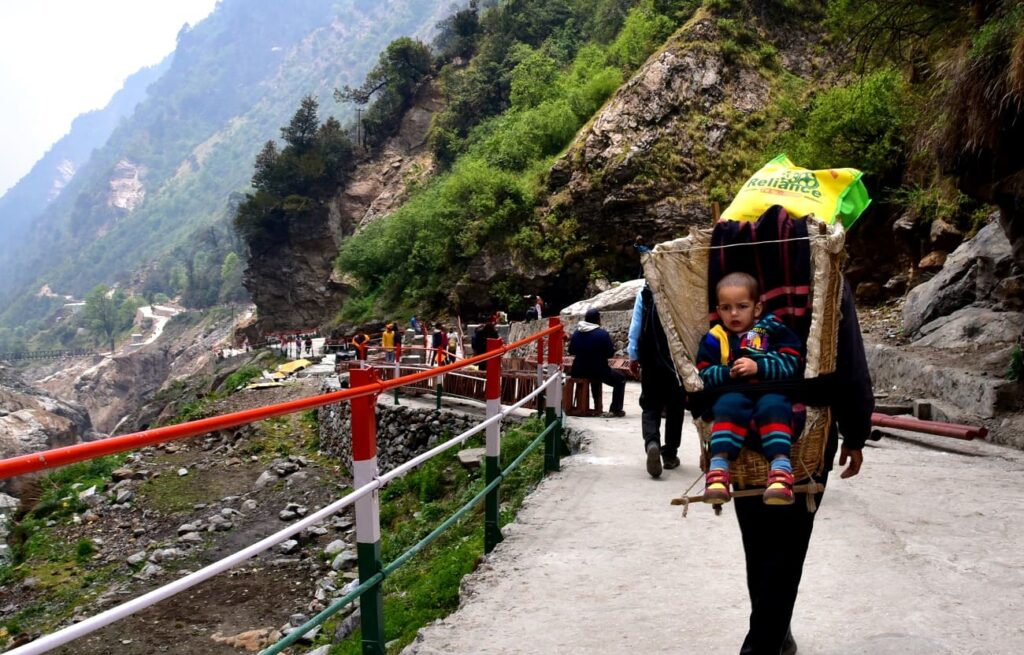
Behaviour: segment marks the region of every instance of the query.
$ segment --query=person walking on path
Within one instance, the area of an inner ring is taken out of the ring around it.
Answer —
[[[449,363],[448,356],[448,336],[449,330],[444,326],[439,324],[438,328],[440,333],[440,344],[438,350],[438,360],[440,366]]]
[[[382,346],[385,356],[385,361],[391,363],[395,362],[395,345],[396,339],[395,328],[392,323],[388,323],[382,335]]]
[[[489,321],[478,326],[475,331],[471,341],[471,345],[474,356],[478,356],[487,352],[487,343],[488,339],[495,339],[500,337],[494,322],[493,315]],[[493,362],[495,366],[500,366],[500,359],[492,359],[484,362],[482,367],[485,371]]]
[[[741,533],[746,563],[747,583],[751,607],[748,631],[739,655],[793,655],[798,651],[790,625],[816,512],[809,512],[803,503],[781,506],[766,505],[759,496],[733,499]],[[859,474],[863,461],[862,450],[869,434],[874,402],[871,381],[855,306],[849,284],[844,284],[841,304],[836,368],[832,383],[811,389],[817,397],[807,404],[827,404],[831,406],[833,420],[830,428],[825,458],[826,470],[816,481],[826,485],[836,452],[840,452],[839,465],[847,467],[839,477],[846,479]],[[823,492],[815,497],[820,508]]]
[[[593,308],[588,310],[571,337],[568,348],[569,354],[574,356],[571,372],[572,377],[583,378],[591,381],[591,391],[596,405],[600,401],[602,392],[601,384],[607,384],[613,388],[613,396],[608,415],[614,417],[621,417],[625,415],[623,409],[626,378],[622,373],[612,370],[608,363],[609,358],[613,357],[615,353],[614,345],[607,331],[600,327],[600,312]]]
[[[673,469],[679,466],[678,450],[680,446],[685,408],[685,394],[671,358],[667,340],[656,309],[651,289],[645,284],[636,298],[628,334],[628,351],[631,373],[641,381],[641,430],[645,448],[647,472],[654,478],[659,478],[663,469]],[[660,430],[663,414],[665,418],[665,439],[662,445]]]
[[[352,344],[356,347],[357,353],[357,359],[362,362],[367,361],[367,353],[370,341],[370,337],[366,334],[362,332],[358,332],[351,340]]]
[[[436,323],[434,329],[430,335],[429,350],[428,356],[429,358],[428,364],[432,366],[439,365],[443,357],[441,349],[442,339],[442,331],[440,323]]]
[[[460,343],[459,336],[456,330],[455,326],[449,326],[447,334],[447,342],[446,349],[449,362],[454,362],[460,355]]]

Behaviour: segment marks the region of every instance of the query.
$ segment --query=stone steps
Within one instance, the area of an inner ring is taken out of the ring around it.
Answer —
[[[901,349],[881,344],[864,344],[875,391],[915,398],[938,399],[966,415],[962,419],[976,418],[994,418],[997,413],[1018,411],[1024,407],[1024,394],[1019,383],[1008,381],[1000,375],[1001,371],[993,371],[988,373],[949,366],[926,363],[920,354],[906,348]]]

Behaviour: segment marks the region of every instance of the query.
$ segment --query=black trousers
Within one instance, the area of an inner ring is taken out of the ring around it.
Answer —
[[[663,458],[676,457],[680,443],[685,409],[685,394],[674,374],[659,374],[654,367],[642,368],[640,405],[641,409],[641,424],[644,447],[651,442],[659,444]],[[663,412],[665,419],[665,439],[662,445],[660,430],[661,422]]]
[[[788,632],[816,513],[807,512],[804,496],[800,493],[795,504],[788,506],[766,506],[759,496],[733,499],[742,536],[746,563],[747,583],[751,605],[749,629],[739,655],[780,655]],[[823,494],[818,494],[816,500],[820,504]],[[827,472],[820,481],[824,484],[827,480]]]
[[[596,378],[588,378],[592,383],[590,387],[595,406],[602,400],[602,384],[605,384],[613,388],[613,392],[611,405],[609,409],[610,412],[618,412],[623,410],[626,379],[624,373],[609,369],[602,377]]]

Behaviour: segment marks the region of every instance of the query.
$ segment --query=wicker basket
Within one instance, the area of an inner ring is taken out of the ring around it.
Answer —
[[[706,309],[708,281],[706,273],[711,229],[693,229],[688,237],[659,245],[643,257],[645,276],[651,288],[678,372],[687,391],[695,392],[704,389],[695,366],[697,345],[708,326]],[[807,341],[805,377],[812,378],[835,370],[840,305],[842,288],[842,267],[845,261],[843,229],[838,225],[828,225],[808,216],[808,233],[811,243],[811,323]],[[791,456],[796,481],[803,480],[823,472],[831,413],[827,407],[808,407],[804,431],[794,443]],[[765,487],[767,482],[768,464],[761,453],[745,448],[731,466],[732,481],[739,487]],[[701,466],[706,471],[709,459],[710,425],[704,421],[696,421],[701,440]]]

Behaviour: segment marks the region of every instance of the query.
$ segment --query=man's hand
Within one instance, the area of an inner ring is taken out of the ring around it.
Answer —
[[[840,467],[845,466],[849,457],[849,464],[845,470],[841,473],[841,478],[844,479],[852,477],[858,474],[861,468],[863,461],[863,454],[861,450],[851,450],[844,446],[841,449],[839,463]]]
[[[633,377],[640,380],[640,365],[639,360],[629,360],[629,369]]]
[[[757,364],[752,359],[744,357],[736,360],[730,370],[730,376],[734,378],[743,377],[749,377],[757,374]]]

